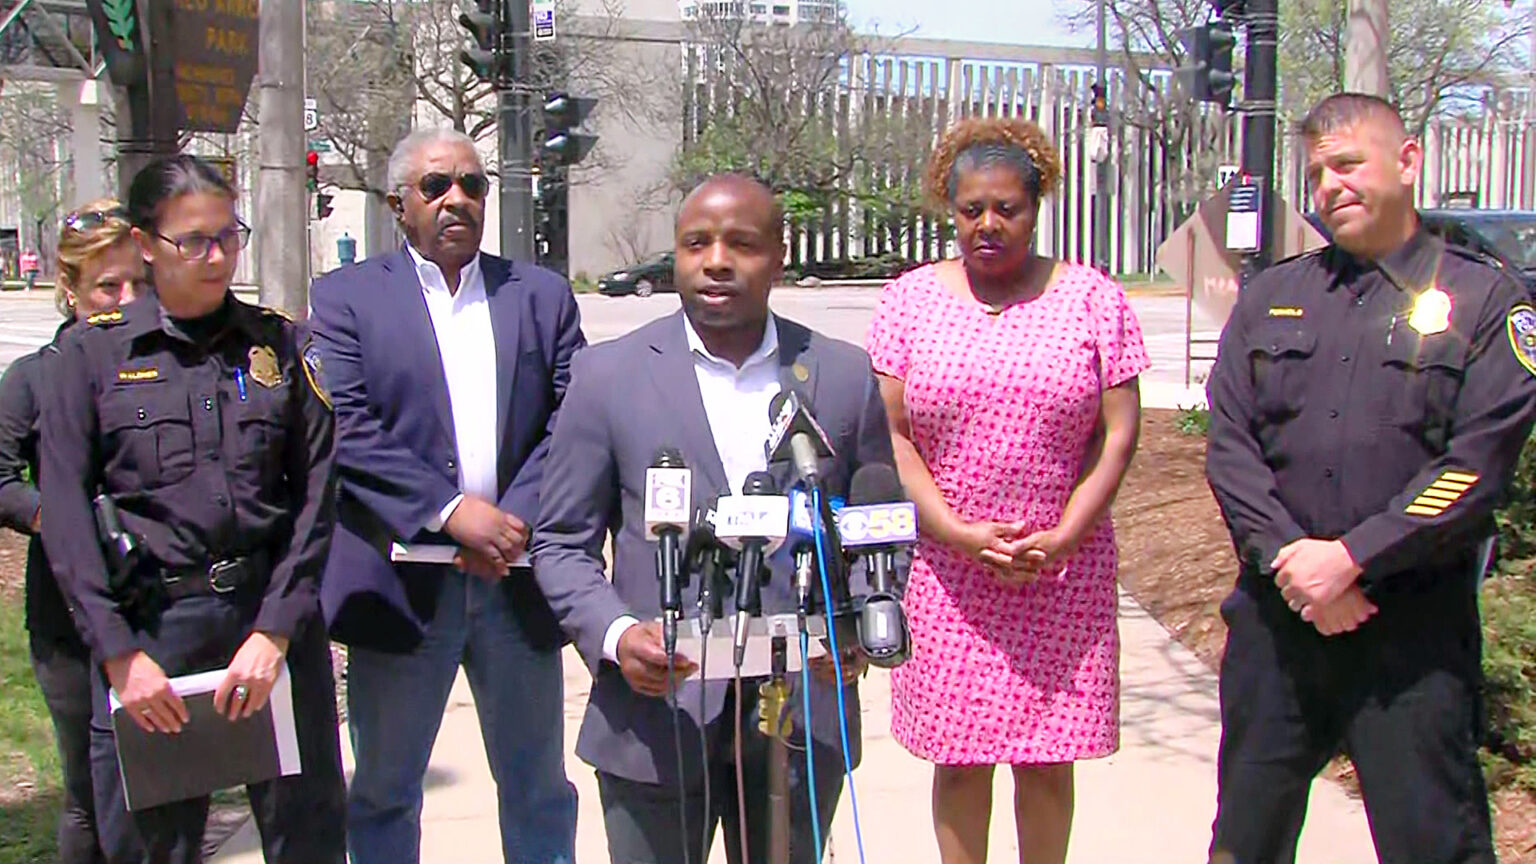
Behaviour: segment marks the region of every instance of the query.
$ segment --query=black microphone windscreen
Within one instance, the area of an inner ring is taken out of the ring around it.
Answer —
[[[851,480],[847,503],[852,506],[894,502],[905,500],[905,494],[896,471],[890,466],[882,463],[868,463],[858,467]]]
[[[660,468],[685,468],[686,465],[679,450],[673,447],[663,447],[658,450],[651,467]]]
[[[742,491],[744,495],[775,495],[779,492],[778,485],[774,477],[767,472],[757,471],[748,475],[744,482]]]

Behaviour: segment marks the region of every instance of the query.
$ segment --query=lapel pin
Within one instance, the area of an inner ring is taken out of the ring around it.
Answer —
[[[806,383],[809,378],[809,371],[805,366],[797,362],[793,364],[791,371],[796,380],[801,383]]]

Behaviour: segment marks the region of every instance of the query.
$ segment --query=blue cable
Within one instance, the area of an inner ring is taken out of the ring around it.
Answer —
[[[808,633],[803,626],[799,634],[802,663],[802,703],[804,720],[807,785],[809,795],[813,841],[818,852],[823,849],[819,821],[817,816],[819,812],[811,731],[810,682],[809,666],[806,660],[808,652]]]
[[[812,507],[813,529],[825,604],[824,613],[837,682],[835,686],[838,707],[843,761],[849,792],[860,864],[866,864],[858,807],[851,762],[846,706],[842,683],[843,679],[839,648],[831,613],[832,597],[824,542],[825,526],[822,521],[821,492],[812,488]],[[807,730],[807,754],[812,750],[809,724]],[[813,810],[812,821],[816,823],[816,814]]]

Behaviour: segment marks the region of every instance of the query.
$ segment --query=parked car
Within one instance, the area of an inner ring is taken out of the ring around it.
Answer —
[[[607,274],[599,278],[597,285],[599,293],[609,296],[637,295],[643,297],[649,296],[657,291],[674,292],[674,257],[671,251],[654,255],[642,262]]]
[[[1437,208],[1419,211],[1427,229],[1452,243],[1495,258],[1527,287],[1532,296],[1536,298],[1536,211]],[[1326,239],[1331,235],[1315,213],[1309,213],[1306,218]]]

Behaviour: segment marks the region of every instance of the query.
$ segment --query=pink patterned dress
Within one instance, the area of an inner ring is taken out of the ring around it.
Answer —
[[[1025,522],[1030,532],[1056,527],[1073,488],[1098,418],[1102,391],[1136,377],[1149,366],[1138,322],[1120,286],[1089,267],[1062,263],[1042,296],[994,315],[942,285],[933,265],[912,271],[886,287],[868,335],[868,351],[878,372],[903,380],[913,442],[948,504],[966,521]],[[1118,747],[1117,553],[1110,519],[1105,518],[1066,563],[1062,577],[1021,587],[1006,586],[966,556],[925,539],[919,543],[904,603],[913,633],[913,658],[893,672],[893,734],[911,753],[939,765],[1053,763],[1111,755]]]

